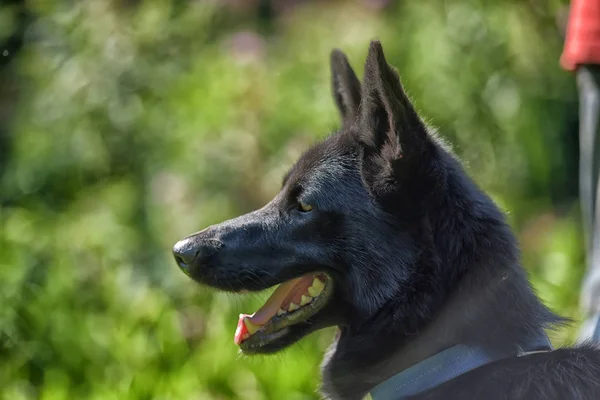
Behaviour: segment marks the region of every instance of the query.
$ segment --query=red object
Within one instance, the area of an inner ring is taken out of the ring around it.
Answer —
[[[564,69],[572,71],[576,69],[578,65],[587,64],[600,64],[600,0],[571,0],[570,11],[567,25],[565,45],[560,60],[561,65]]]

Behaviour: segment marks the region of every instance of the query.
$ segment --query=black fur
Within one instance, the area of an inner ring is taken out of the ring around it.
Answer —
[[[479,368],[413,398],[418,399],[600,399],[600,352],[591,345],[519,357],[515,356],[532,338],[564,321],[539,302],[520,263],[517,242],[498,207],[470,179],[450,151],[420,119],[402,87],[398,75],[386,62],[380,43],[371,42],[362,87],[343,53],[335,49],[331,58],[334,97],[342,116],[343,128],[304,153],[285,178],[281,192],[262,209],[209,228],[184,239],[190,276],[200,282],[225,290],[260,290],[310,272],[324,271],[334,278],[334,297],[324,309],[305,322],[291,326],[288,334],[258,351],[265,353],[278,351],[313,331],[336,324],[341,331],[324,359],[322,393],[330,399],[359,399],[381,382],[412,365],[456,343],[477,344],[512,356]],[[312,204],[314,210],[304,213],[298,203]],[[178,244],[179,263],[183,246]]]

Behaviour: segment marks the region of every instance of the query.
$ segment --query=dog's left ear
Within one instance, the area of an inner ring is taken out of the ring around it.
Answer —
[[[406,171],[413,161],[417,161],[425,148],[427,141],[427,130],[404,91],[397,72],[386,61],[380,41],[372,41],[369,50],[366,62],[361,95],[362,100],[358,118],[358,139],[361,143],[363,151],[362,162],[363,176],[369,185],[390,181],[401,171]]]
[[[355,122],[358,111],[360,100],[361,84],[349,63],[347,58],[343,52],[338,49],[334,49],[331,53],[330,57],[332,90],[336,105],[340,114],[344,128],[347,128]]]

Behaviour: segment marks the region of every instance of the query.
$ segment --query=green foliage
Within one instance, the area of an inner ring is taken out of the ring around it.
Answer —
[[[555,311],[577,318],[578,287],[584,267],[574,182],[576,178],[568,128],[574,109],[574,78],[558,69],[561,40],[553,23],[555,8],[542,9],[538,2],[429,1],[394,3],[381,11],[358,2],[306,2],[282,11],[267,22],[249,2],[105,1],[107,0],[27,2],[33,17],[26,44],[16,61],[20,95],[10,128],[10,145],[0,181],[0,393],[7,399],[300,399],[317,398],[318,363],[332,335],[331,329],[313,335],[277,358],[247,358],[239,356],[232,339],[238,313],[256,309],[267,295],[239,297],[217,293],[194,285],[176,268],[169,251],[178,239],[203,227],[261,206],[277,192],[281,176],[303,149],[339,126],[330,93],[328,55],[333,47],[343,48],[360,74],[370,38],[379,37],[420,111],[449,139],[473,176],[507,212],[522,241],[525,261],[537,290]],[[0,39],[13,27],[12,7],[0,7]],[[557,344],[573,339],[574,328],[557,333]]]

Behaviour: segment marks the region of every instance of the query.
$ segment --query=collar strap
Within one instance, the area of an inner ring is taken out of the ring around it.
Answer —
[[[460,344],[449,348],[426,359],[414,365],[383,382],[370,391],[371,399],[376,400],[399,400],[432,388],[476,368],[505,357],[497,353],[489,351],[481,347]],[[542,351],[551,351],[552,347],[545,333],[534,339],[528,347],[529,351],[519,351],[519,356]]]

